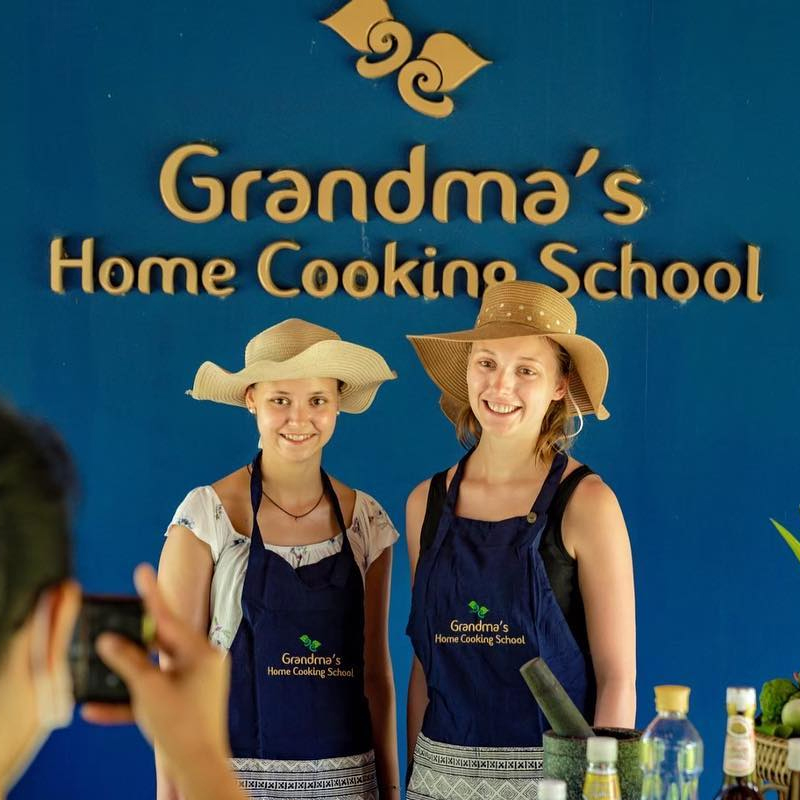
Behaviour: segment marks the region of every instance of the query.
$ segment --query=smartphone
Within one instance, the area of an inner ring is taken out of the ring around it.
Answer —
[[[102,632],[111,632],[124,636],[144,650],[149,651],[155,637],[154,625],[151,617],[145,613],[142,601],[137,597],[84,594],[70,650],[70,664],[76,702],[128,703],[130,699],[127,688],[121,679],[107,667],[95,650],[96,639]]]

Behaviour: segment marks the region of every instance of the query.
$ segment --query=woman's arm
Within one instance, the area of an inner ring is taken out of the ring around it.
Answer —
[[[422,666],[415,655],[413,661],[408,690],[407,707],[407,740],[408,764],[412,760],[417,739],[420,732],[428,700],[426,680]],[[409,496],[406,507],[406,533],[412,585],[419,556],[421,531],[424,519],[430,483],[428,479],[417,486]]]
[[[562,534],[565,548],[577,558],[579,584],[585,609],[588,638],[597,686],[597,701],[594,726],[634,728],[635,724],[636,702],[635,684],[636,679],[635,604],[633,571],[630,544],[624,519],[614,492],[595,475],[581,481],[567,507],[562,524]]]
[[[162,551],[158,572],[159,591],[170,608],[174,609],[178,617],[192,628],[206,635],[209,629],[210,588],[213,571],[213,561],[209,546],[196,537],[190,530],[181,526],[172,525]],[[157,800],[180,800],[180,796],[170,775],[170,768],[163,758],[156,741],[154,745],[156,756]],[[162,666],[169,667],[169,657],[161,652],[160,659]]]
[[[364,650],[365,672],[365,694],[368,699],[373,735],[380,800],[400,800],[396,720],[396,703],[393,674],[388,639],[388,617],[390,594],[392,555],[392,548],[388,546],[367,570],[365,585],[365,645]]]

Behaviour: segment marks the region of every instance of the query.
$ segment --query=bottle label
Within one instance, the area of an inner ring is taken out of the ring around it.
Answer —
[[[756,768],[756,753],[753,720],[747,716],[737,715],[731,715],[728,719],[727,731],[724,754],[724,772],[733,777],[744,777],[752,774]]]
[[[583,800],[620,800],[621,796],[619,779],[616,774],[594,774],[587,771],[583,791]]]

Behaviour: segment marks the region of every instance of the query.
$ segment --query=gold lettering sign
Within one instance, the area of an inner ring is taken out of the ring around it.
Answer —
[[[512,225],[526,222],[542,228],[563,220],[570,210],[573,194],[578,192],[600,160],[599,148],[586,148],[573,174],[547,169],[516,175],[496,169],[449,169],[430,176],[426,145],[412,145],[404,166],[387,170],[371,183],[355,169],[335,168],[323,173],[316,185],[299,169],[247,169],[233,176],[197,175],[186,162],[200,158],[217,159],[221,151],[206,143],[182,144],[167,156],[159,173],[160,194],[167,209],[178,219],[199,225],[215,221],[229,208],[232,219],[245,223],[251,218],[248,191],[258,184],[269,191],[262,212],[275,223],[295,224],[314,211],[323,222],[335,223],[338,213],[363,224],[377,216],[396,225],[408,225],[427,213],[442,225],[461,215],[478,225],[493,215]],[[271,296],[289,299],[303,293],[322,300],[341,290],[358,301],[382,293],[387,297],[452,298],[459,290],[476,299],[486,286],[517,278],[517,266],[497,256],[480,265],[464,257],[437,259],[439,248],[429,244],[422,246],[423,258],[392,240],[384,244],[382,262],[373,258],[364,232],[362,254],[341,265],[319,254],[307,254],[300,243],[285,238],[263,245],[253,270],[263,290]],[[640,294],[653,301],[665,297],[684,304],[700,291],[721,304],[742,296],[755,304],[765,297],[760,288],[760,247],[748,242],[744,259],[715,259],[702,268],[682,258],[660,266],[640,257],[633,242],[621,242],[618,254],[575,267],[580,250],[566,241],[541,244],[537,259],[542,269],[562,282],[557,288],[568,298],[582,290],[595,300],[631,299]],[[99,289],[109,296],[156,292],[227,297],[236,292],[237,265],[229,258],[214,256],[201,265],[195,259],[178,255],[150,255],[137,262],[121,254],[99,256],[94,236],[82,239],[79,258],[67,253],[63,236],[50,243],[50,286],[53,293],[66,293],[67,280],[89,295]],[[600,212],[609,224],[628,227],[641,221],[649,208],[636,189],[645,182],[634,170],[616,168],[595,182],[611,205]],[[201,208],[194,207],[180,193],[188,181],[201,192]]]
[[[407,166],[389,170],[380,175],[372,188],[360,173],[352,169],[335,168],[324,173],[315,189],[307,175],[296,169],[279,169],[266,175],[260,170],[248,169],[228,179],[229,190],[223,178],[190,171],[189,178],[194,186],[207,190],[207,206],[200,209],[190,209],[179,192],[180,171],[189,167],[188,159],[199,156],[218,158],[220,150],[199,143],[180,146],[167,156],[160,174],[161,195],[166,208],[180,220],[195,223],[207,223],[220,217],[229,198],[231,216],[238,221],[248,222],[248,189],[260,183],[271,187],[264,208],[267,217],[282,224],[293,224],[305,218],[315,205],[317,217],[327,222],[334,222],[334,196],[337,189],[349,198],[350,218],[365,223],[376,215],[394,224],[408,224],[419,219],[428,207],[434,219],[443,223],[451,222],[453,198],[465,193],[467,218],[474,223],[484,223],[486,188],[500,196],[500,218],[513,225],[519,220],[518,205],[522,194],[522,214],[527,221],[540,226],[548,226],[563,220],[570,208],[571,193],[568,175],[549,169],[537,170],[524,176],[525,187],[518,187],[518,178],[510,173],[494,169],[475,170],[451,169],[430,176],[426,144],[413,145],[407,156]],[[611,224],[628,226],[640,221],[648,211],[645,200],[623,185],[638,186],[644,181],[632,170],[614,169],[603,181],[603,192],[613,206],[602,213]],[[574,177],[583,178],[597,162],[600,151],[591,147],[584,155]],[[399,207],[392,200],[392,191],[400,186],[408,197]]]
[[[255,272],[265,293],[287,299],[305,293],[320,300],[332,296],[340,287],[352,298],[362,300],[381,292],[392,299],[399,295],[430,300],[455,296],[457,279],[461,280],[469,297],[478,297],[482,288],[517,278],[517,268],[512,262],[495,258],[481,267],[468,259],[456,258],[437,264],[437,247],[424,247],[425,260],[400,254],[397,241],[386,242],[381,264],[359,257],[341,265],[320,256],[300,256],[301,264],[283,251],[297,254],[304,249],[298,243],[281,239],[264,247],[258,258]],[[750,302],[760,303],[765,295],[759,290],[760,248],[748,243],[744,265],[738,266],[734,261],[715,260],[703,270],[686,261],[673,261],[660,272],[654,264],[635,257],[632,242],[622,243],[617,259],[593,261],[581,271],[562,260],[563,254],[578,255],[578,248],[564,242],[550,242],[539,251],[539,263],[545,271],[563,281],[562,293],[569,298],[582,289],[593,299],[605,301],[619,296],[633,300],[635,280],[640,282],[640,292],[653,301],[664,295],[682,303],[694,297],[702,286],[708,296],[723,304],[742,294]],[[70,258],[60,236],[51,242],[50,285],[55,293],[66,293],[65,276],[68,270],[79,270],[81,288],[85,293],[93,293],[97,284],[108,295],[124,295],[134,290],[149,295],[155,285],[170,296],[178,290],[177,276],[186,294],[197,296],[201,289],[212,296],[227,297],[236,290],[229,284],[237,276],[237,267],[230,259],[215,257],[206,261],[201,270],[190,258],[151,256],[136,263],[121,255],[111,255],[98,263],[94,238],[83,239],[80,258]]]

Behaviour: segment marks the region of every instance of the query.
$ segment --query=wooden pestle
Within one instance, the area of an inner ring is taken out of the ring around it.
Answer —
[[[591,728],[543,659],[538,656],[525,664],[519,669],[536,701],[557,735],[586,738],[594,735]]]

